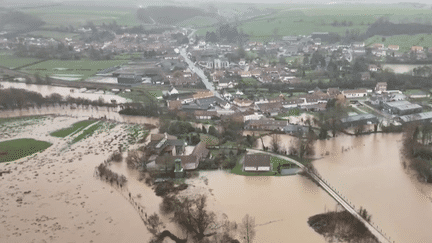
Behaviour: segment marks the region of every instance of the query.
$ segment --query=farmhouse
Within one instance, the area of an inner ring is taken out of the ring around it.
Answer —
[[[387,82],[379,82],[376,84],[375,91],[375,92],[380,93],[385,92],[387,89]]]
[[[264,154],[248,154],[244,156],[243,170],[246,171],[271,171],[272,169],[271,163],[270,160],[270,155]]]

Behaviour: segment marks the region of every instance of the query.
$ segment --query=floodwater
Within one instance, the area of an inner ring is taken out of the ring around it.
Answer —
[[[37,92],[44,96],[48,96],[52,94],[57,93],[61,95],[65,98],[65,97],[70,96],[74,98],[83,98],[88,99],[94,101],[98,101],[101,97],[106,102],[110,102],[115,99],[118,104],[123,103],[127,103],[128,100],[124,98],[117,95],[107,94],[84,93],[80,93],[79,90],[75,88],[59,87],[47,85],[42,85],[30,84],[11,82],[0,82],[0,83],[5,89],[10,88],[24,89],[30,91]]]
[[[117,122],[133,124],[150,124],[155,126],[159,126],[159,118],[150,117],[136,116],[122,115],[118,113],[120,107],[78,106],[74,109],[67,105],[46,106],[40,108],[36,107],[26,108],[19,110],[5,110],[0,113],[0,118],[5,118],[25,116],[46,115],[52,114],[62,116],[94,118],[97,119],[102,118]]]
[[[316,144],[317,152],[330,151],[330,155],[313,163],[323,177],[344,196],[350,200],[357,208],[361,206],[371,213],[373,223],[389,236],[396,242],[430,242],[432,238],[432,231],[428,230],[428,226],[432,224],[432,186],[420,183],[411,175],[405,172],[401,163],[400,150],[402,134],[373,134],[365,136],[343,136],[326,141],[320,141]],[[342,147],[349,150],[342,153]]]
[[[329,151],[331,154],[313,162],[319,173],[335,188],[357,208],[364,207],[372,216],[372,222],[395,242],[429,242],[432,237],[432,231],[426,229],[432,223],[432,186],[420,183],[410,174],[403,169],[399,152],[402,134],[374,134],[365,136],[339,136],[333,139],[317,142],[315,146],[317,158]],[[272,221],[276,221],[267,225],[257,227],[256,242],[324,242],[324,238],[313,231],[307,224],[308,217],[329,210],[334,210],[337,203],[323,190],[307,179],[299,175],[283,177],[247,177],[228,174],[223,171],[200,173],[209,179],[208,186],[212,191],[221,211],[227,214],[229,219],[240,222],[245,213],[255,217],[257,226]],[[292,137],[281,135],[284,147],[288,147]],[[263,139],[266,146],[270,143],[270,137],[266,135]],[[261,148],[259,140],[256,147]]]
[[[235,175],[220,171],[200,173],[200,176],[204,176],[208,178],[208,187],[211,189],[216,201],[216,206],[213,210],[219,210],[227,215],[229,220],[241,223],[243,217],[247,214],[255,218],[256,228],[256,237],[254,242],[325,242],[325,239],[308,226],[307,221],[309,217],[323,212],[327,209],[335,209],[337,204],[328,194],[307,178],[300,176],[272,177],[248,177]]]
[[[384,64],[382,68],[383,70],[388,69],[392,70],[394,73],[398,74],[409,73],[415,68],[423,66],[432,66],[430,65],[424,65],[406,64]]]

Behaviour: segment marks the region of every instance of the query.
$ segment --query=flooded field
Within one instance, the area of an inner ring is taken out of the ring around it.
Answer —
[[[111,102],[111,100],[116,100],[116,103],[126,103],[129,101],[122,97],[115,95],[111,94],[97,93],[99,94],[93,93],[83,93],[79,91],[79,89],[63,87],[59,87],[47,85],[42,85],[30,84],[11,82],[0,82],[4,89],[11,88],[24,89],[30,91],[41,93],[44,96],[48,96],[55,93],[62,95],[64,98],[68,96],[75,98],[83,98],[95,101],[97,101],[101,98],[106,102]]]

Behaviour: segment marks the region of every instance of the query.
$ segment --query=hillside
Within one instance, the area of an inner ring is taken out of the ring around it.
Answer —
[[[201,9],[197,8],[190,7],[168,6],[150,6],[146,8],[141,8],[137,10],[137,18],[144,23],[152,24],[154,19],[156,23],[168,25],[173,25],[178,23],[198,16],[209,17],[209,14],[205,11]],[[215,14],[210,14],[211,15]]]
[[[0,13],[0,31],[26,31],[33,30],[45,24],[45,22],[40,19],[40,18],[29,15],[22,12],[16,11],[10,11],[8,12],[4,12]]]

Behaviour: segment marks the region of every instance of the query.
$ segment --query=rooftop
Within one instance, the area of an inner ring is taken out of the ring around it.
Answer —
[[[361,114],[359,115],[351,116],[344,118],[341,119],[341,122],[344,123],[354,122],[357,121],[371,119],[376,119],[377,117],[375,115],[371,114]]]
[[[425,112],[421,113],[414,114],[402,116],[399,118],[404,122],[416,121],[421,120],[432,119],[432,112]]]

